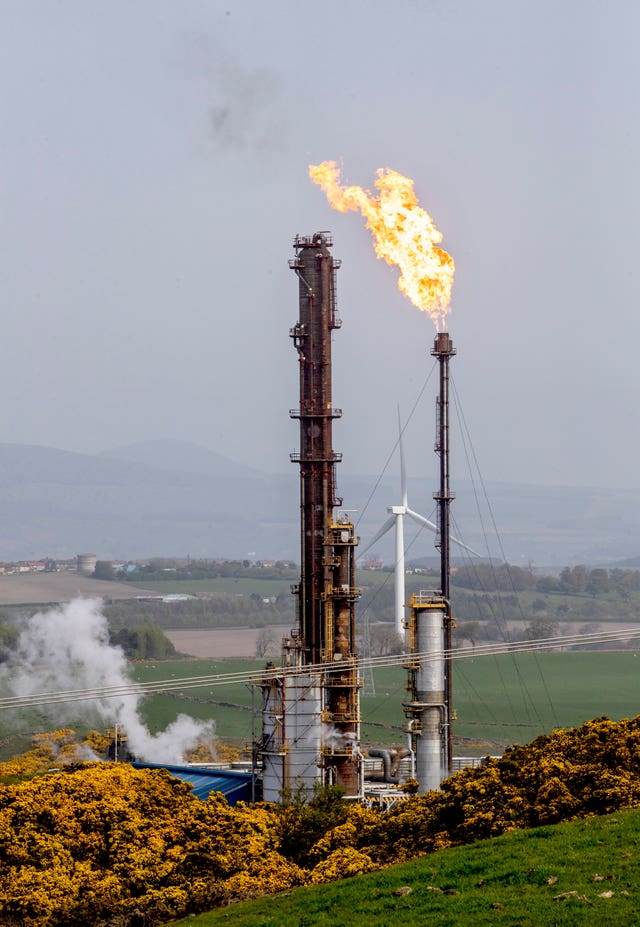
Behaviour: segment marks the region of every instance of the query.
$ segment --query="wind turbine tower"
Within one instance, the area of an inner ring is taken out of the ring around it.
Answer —
[[[402,436],[403,432],[398,409],[398,416],[401,487],[401,504],[387,507],[387,511],[390,516],[363,550],[363,555],[369,550],[386,534],[395,526],[395,594],[394,621],[396,633],[403,636],[405,621],[405,555],[404,532],[404,517],[407,516],[423,527],[427,527],[436,534],[438,530],[437,525],[423,516],[409,508],[404,451]]]
[[[405,608],[406,604],[405,571],[404,517],[408,517],[422,528],[426,527],[435,534],[439,535],[440,530],[437,524],[411,509],[408,504],[408,495],[405,460],[403,444],[403,430],[398,409],[399,446],[401,486],[401,504],[386,507],[390,516],[362,551],[363,555],[369,550],[386,534],[395,526],[395,569],[394,622],[396,633],[403,637],[405,630]],[[470,553],[477,553],[453,536],[449,540]],[[447,542],[447,559],[449,556],[449,542]],[[437,540],[435,545],[440,546]]]

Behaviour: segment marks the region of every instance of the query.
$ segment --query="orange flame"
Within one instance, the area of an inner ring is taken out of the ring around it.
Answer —
[[[429,314],[438,330],[444,330],[444,320],[450,309],[450,299],[454,276],[454,261],[446,251],[437,247],[443,237],[428,214],[419,204],[410,178],[388,169],[378,169],[375,184],[380,194],[376,196],[358,186],[341,186],[340,171],[333,160],[308,167],[311,179],[323,189],[331,206],[341,212],[360,210],[373,236],[377,256],[400,269],[398,287],[416,307]]]

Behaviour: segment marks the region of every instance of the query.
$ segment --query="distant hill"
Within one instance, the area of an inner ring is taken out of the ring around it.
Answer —
[[[628,558],[611,564],[612,567],[623,569],[632,569],[636,570],[640,568],[640,556],[636,556],[634,557]]]
[[[101,559],[171,556],[299,559],[299,509],[298,466],[291,466],[281,474],[269,474],[247,467],[195,444],[175,441],[151,441],[90,455],[31,445],[0,444],[0,560],[71,556],[78,551],[95,551]],[[478,487],[454,482],[456,497],[452,505],[454,532],[483,555],[544,568],[579,563],[593,565],[636,562],[640,552],[640,491],[536,486],[486,482],[490,512]],[[396,476],[342,475],[338,467],[338,490],[356,522],[364,546],[388,516],[385,507],[400,501]],[[409,497],[412,508],[433,519],[435,478],[409,480]],[[435,556],[433,536],[406,523],[407,560]],[[392,531],[371,551],[390,563],[393,559]],[[493,529],[494,521],[501,535],[498,542]]]
[[[297,508],[295,471],[281,478],[252,472],[230,462],[224,469],[218,460],[212,475],[175,469],[106,455],[94,456],[35,446],[0,444],[0,560],[26,559],[38,556],[67,557],[81,550],[93,550],[103,559],[189,554],[194,557],[295,557],[298,545],[294,530]]]
[[[139,442],[103,451],[100,456],[108,458],[128,461],[167,470],[173,470],[219,478],[233,478],[262,479],[262,473],[194,443],[172,439]]]

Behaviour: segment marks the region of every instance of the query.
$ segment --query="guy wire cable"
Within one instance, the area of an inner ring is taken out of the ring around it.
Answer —
[[[283,668],[260,672],[251,671],[154,681],[150,683],[132,683],[128,685],[37,693],[26,696],[8,696],[0,698],[0,709],[33,707],[43,705],[108,698],[129,698],[164,691],[241,683],[257,684],[259,676],[261,683],[266,677],[275,679],[324,673],[344,667],[344,661],[335,663],[309,664],[299,669]],[[535,639],[516,643],[478,645],[464,650],[454,650],[449,653],[435,651],[390,655],[372,658],[365,663],[373,667],[384,666],[396,666],[441,660],[445,656],[450,656],[453,661],[504,654],[534,653],[540,650],[554,650],[559,646],[571,646],[576,647],[640,639],[640,626],[616,631],[598,631],[587,634],[579,633],[565,636]],[[363,666],[366,661],[359,661],[359,666]]]

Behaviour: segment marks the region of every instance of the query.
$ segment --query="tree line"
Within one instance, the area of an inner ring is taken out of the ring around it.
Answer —
[[[247,626],[257,628],[280,624],[292,624],[295,620],[295,601],[292,595],[279,595],[272,601],[265,602],[262,596],[254,593],[249,596],[238,596],[222,593],[217,593],[179,601],[164,602],[160,599],[136,600],[117,600],[105,606],[104,611],[112,628],[134,627],[140,625],[154,625],[160,628],[202,628]]]
[[[170,580],[193,580],[225,578],[290,579],[294,581],[298,578],[299,569],[293,562],[279,560],[272,563],[254,563],[248,560],[212,560],[202,559],[185,561],[167,558],[154,558],[131,572],[115,572],[109,561],[99,561],[96,565],[96,577],[101,578],[122,579],[137,584],[141,579]],[[111,576],[99,575],[108,572],[109,565],[112,571]]]
[[[109,641],[112,646],[120,646],[129,660],[160,659],[166,659],[177,656],[177,652],[173,644],[159,627],[152,625],[142,626],[138,625],[129,628],[125,627],[119,628],[109,628]]]
[[[623,597],[640,590],[640,570],[613,568],[589,568],[583,565],[564,567],[558,576],[548,575],[539,576],[524,568],[505,563],[500,565],[482,564],[461,567],[452,575],[451,582],[453,587],[457,587],[482,591],[491,590],[512,592],[533,591],[571,595],[596,596],[615,592]]]

